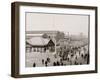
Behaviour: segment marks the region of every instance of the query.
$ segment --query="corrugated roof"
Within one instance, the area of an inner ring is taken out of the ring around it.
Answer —
[[[41,34],[48,33],[51,34],[49,33],[54,34],[58,32],[59,31],[53,31],[47,30],[49,31],[26,31],[26,34]]]
[[[32,45],[35,45],[40,46],[41,45],[42,46],[47,45],[50,40],[50,39],[45,38],[41,37],[32,37],[31,39],[27,40],[28,43]]]
[[[26,34],[26,37],[30,36],[34,36],[32,37],[37,36],[42,36],[44,34]]]

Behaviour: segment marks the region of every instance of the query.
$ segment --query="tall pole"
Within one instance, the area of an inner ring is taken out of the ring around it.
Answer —
[[[56,39],[55,42],[55,53],[57,53],[56,50]]]
[[[55,19],[53,14],[52,19],[52,26],[55,27]],[[56,54],[56,39],[54,37],[55,49],[55,53],[53,54]]]

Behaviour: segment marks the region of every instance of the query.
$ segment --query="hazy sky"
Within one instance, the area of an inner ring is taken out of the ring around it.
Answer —
[[[44,30],[42,31],[47,30],[54,30],[52,31],[57,30],[55,31],[59,30],[57,31],[64,31],[62,32],[67,33],[69,32],[71,34],[75,34],[84,33],[82,34],[88,35],[88,16],[78,15],[71,15],[65,14],[67,15],[61,14],[53,14],[39,13],[26,13],[26,31],[36,31],[36,30],[40,31]]]

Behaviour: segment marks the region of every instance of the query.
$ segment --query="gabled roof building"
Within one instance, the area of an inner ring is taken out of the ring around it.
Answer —
[[[37,36],[33,37],[32,38],[27,40],[26,43],[26,51],[31,52],[47,52],[45,51],[53,52],[55,49],[55,44],[51,39],[40,37],[42,36],[39,36],[35,37]]]

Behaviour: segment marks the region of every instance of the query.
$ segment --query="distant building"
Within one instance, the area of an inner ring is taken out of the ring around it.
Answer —
[[[58,31],[26,31],[26,39],[29,39],[35,36],[41,36],[45,34],[47,34],[49,37],[50,38],[55,42],[55,36],[56,36]]]
[[[32,38],[27,40],[26,43],[26,51],[29,52],[42,52],[40,53],[45,52],[54,52],[55,50],[55,43],[50,39],[45,38],[37,36],[38,37],[34,36],[36,37],[32,37]]]

